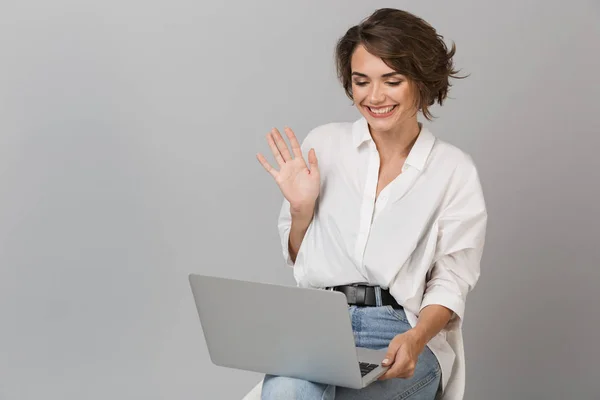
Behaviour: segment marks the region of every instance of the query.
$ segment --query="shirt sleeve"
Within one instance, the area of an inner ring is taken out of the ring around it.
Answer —
[[[284,198],[280,211],[278,221],[278,228],[281,244],[283,256],[287,266],[292,267],[295,265],[290,256],[288,246],[291,224],[290,203]],[[313,139],[314,133],[316,129],[313,129],[302,142],[301,147],[302,152],[305,162],[308,163],[308,153],[311,147],[314,147]],[[322,173],[321,160],[319,160],[321,174]],[[315,148],[315,153],[320,150]],[[320,157],[318,153],[316,157]]]
[[[480,182],[476,169],[473,165],[465,179],[457,180],[455,193],[438,219],[438,234],[435,258],[428,275],[424,296],[421,306],[421,310],[429,305],[438,304],[447,307],[454,313],[446,329],[453,330],[461,327],[464,316],[466,296],[473,289],[480,275],[480,263],[484,246],[487,221],[487,212]]]
[[[291,226],[291,215],[289,210],[290,206],[289,202],[284,198],[282,206],[280,212],[278,222],[278,227],[281,244],[282,249],[284,258],[287,266],[292,267],[295,265],[291,258],[289,253],[289,249],[288,245]]]

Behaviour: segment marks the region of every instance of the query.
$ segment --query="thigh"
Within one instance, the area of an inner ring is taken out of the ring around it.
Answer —
[[[374,349],[387,349],[390,342],[396,335],[406,332],[412,328],[406,317],[405,312],[401,309],[394,309],[389,306],[373,307],[359,307],[351,306],[349,310],[352,323],[352,328],[354,333],[356,346]]]
[[[418,360],[414,375],[410,378],[394,378],[381,381],[377,380],[366,387],[358,390],[340,387],[336,387],[335,400],[366,400],[370,399],[391,400],[434,400],[441,380],[441,370],[436,358],[427,347],[421,355]]]
[[[365,400],[370,399],[393,400],[407,399],[414,400],[431,400],[435,399],[441,378],[441,369],[436,357],[429,348],[425,347],[417,362],[414,375],[409,379],[395,378],[374,382],[365,388],[359,390],[340,387],[336,388],[335,400]],[[357,346],[375,349],[386,349],[392,339],[398,334],[404,333],[411,328],[402,309],[397,310],[387,307],[354,308],[350,310]]]
[[[263,381],[261,400],[334,400],[335,397],[336,387],[331,385],[322,384],[294,378],[271,375],[267,374]]]

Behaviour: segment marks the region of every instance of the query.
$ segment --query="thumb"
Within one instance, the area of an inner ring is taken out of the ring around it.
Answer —
[[[395,357],[398,349],[398,345],[396,343],[392,342],[391,342],[389,346],[385,357],[381,364],[384,366],[388,366],[394,363]]]
[[[314,148],[311,148],[309,151],[308,156],[308,160],[311,172],[314,168],[315,169],[318,171],[318,163],[316,155]]]

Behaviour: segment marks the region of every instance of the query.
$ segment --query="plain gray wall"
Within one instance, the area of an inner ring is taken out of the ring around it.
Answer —
[[[281,201],[279,189],[255,159],[255,152],[268,152],[264,136],[271,127],[289,124],[302,139],[311,128],[331,121],[352,121],[359,117],[335,79],[332,50],[339,36],[378,7],[402,7],[426,19],[457,46],[456,65],[472,76],[456,83],[445,106],[432,109],[439,119],[429,126],[435,134],[472,154],[479,168],[489,208],[490,221],[480,283],[468,299],[465,327],[467,362],[467,399],[598,399],[600,388],[600,313],[596,291],[600,282],[599,137],[600,6],[597,1],[364,1],[281,1],[273,0],[196,2],[191,0],[3,1],[0,6],[0,399],[239,399],[261,378],[260,374],[217,367],[210,362],[186,277],[190,272],[293,285],[292,271],[284,267],[275,224]]]

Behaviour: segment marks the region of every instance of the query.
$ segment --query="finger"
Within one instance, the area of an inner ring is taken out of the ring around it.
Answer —
[[[312,173],[313,170],[318,171],[318,163],[316,155],[314,148],[311,148],[309,151],[308,156],[308,160],[310,168],[309,168]]]
[[[273,168],[262,154],[258,153],[257,156],[258,160],[268,173],[269,172],[273,177],[273,178],[277,178],[278,174],[278,171]]]
[[[287,145],[285,141],[280,133],[277,129],[278,128],[273,128],[272,132],[276,144],[285,162],[292,160],[292,158]]]
[[[381,381],[388,379],[389,379],[393,376],[390,375],[390,370],[388,369],[385,373],[378,378],[378,380],[383,380]]]
[[[395,362],[397,350],[398,346],[394,340],[388,345],[388,349],[384,358],[381,364],[384,367],[389,367],[387,371],[378,379],[382,380],[387,379],[394,377],[393,373],[394,373],[393,369]]]
[[[388,369],[385,373],[378,378],[378,380],[385,380],[390,379],[395,377],[391,369]]]
[[[286,126],[284,130],[289,140],[291,145],[292,151],[295,157],[302,157],[302,154],[301,147],[292,129]]]
[[[403,377],[403,375],[406,375],[406,369],[405,362],[398,357],[396,357],[395,361],[390,365],[389,366],[388,370],[379,378],[382,379],[387,379],[399,377]]]
[[[383,361],[382,362],[383,367],[384,366],[391,366],[394,362],[396,358],[396,354],[398,350],[399,346],[393,341],[389,344],[388,349]]]
[[[280,167],[284,165],[285,161],[282,156],[279,149],[278,148],[275,143],[272,132],[267,133],[267,141],[273,155],[276,161]]]
[[[389,378],[395,378],[402,377],[403,375],[403,370],[402,365],[400,365],[397,363],[395,363],[387,372]]]
[[[397,365],[395,369],[394,370],[395,364],[393,364],[387,369],[385,373],[378,378],[380,380],[384,380],[394,378],[398,377],[397,376],[398,370]]]
[[[390,367],[391,373],[394,377],[405,378],[410,378],[414,375],[416,364],[406,353],[400,351],[397,355],[393,365]]]

